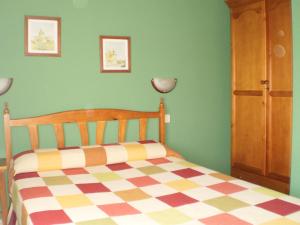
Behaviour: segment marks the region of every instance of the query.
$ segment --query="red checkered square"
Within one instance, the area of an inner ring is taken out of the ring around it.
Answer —
[[[84,193],[91,193],[106,192],[110,192],[110,191],[107,187],[100,183],[87,183],[83,184],[76,184],[77,187]]]
[[[38,173],[36,172],[30,172],[26,173],[23,173],[17,174],[14,176],[14,180],[17,180],[29,178],[39,177]]]
[[[171,161],[165,158],[157,158],[153,159],[149,159],[146,161],[150,161],[149,162],[155,165],[167,163],[170,163]]]
[[[258,204],[256,206],[272,212],[275,213],[285,216],[298,211],[300,210],[300,206],[295,204],[291,203],[278,199],[275,199],[270,201]]]
[[[35,198],[44,197],[48,197],[53,195],[47,187],[33,187],[31,188],[25,188],[20,190],[20,194],[21,194],[23,200],[31,199]]]
[[[159,182],[152,178],[148,176],[141,176],[143,177],[129,178],[128,181],[132,183],[136,186],[138,187],[142,187],[151,185],[158,184]]]
[[[180,193],[174,193],[176,194],[172,194],[158,197],[156,198],[158,199],[173,207],[181,206],[184,205],[193,203],[198,202],[197,200],[190,197],[184,194]]]
[[[217,184],[209,186],[208,186],[209,188],[225,194],[230,194],[238,192],[245,190],[247,189],[238,185],[227,182],[223,182],[218,184]]]
[[[111,164],[106,166],[113,171],[123,170],[133,168],[126,163],[117,163],[115,164]]]
[[[72,168],[70,169],[63,169],[63,172],[67,175],[73,175],[84,174],[88,174],[88,172],[83,168]]]
[[[38,225],[49,225],[58,224],[69,223],[73,222],[71,220],[66,213],[62,210],[48,210],[50,211],[45,211],[35,212],[31,214],[30,215],[31,221],[32,219],[33,224]]]
[[[126,203],[117,203],[113,204],[103,205],[97,206],[102,210],[109,216],[120,216],[127,215],[140,214],[140,212],[138,210]]]
[[[186,168],[188,169],[184,169],[173,171],[172,172],[184,178],[188,178],[198,176],[200,176],[204,174],[200,172],[190,168]]]
[[[227,214],[223,213],[225,214],[221,214],[206,218],[199,220],[203,223],[207,225],[219,225],[223,224],[234,225],[251,225],[251,224],[240,219],[234,216]]]

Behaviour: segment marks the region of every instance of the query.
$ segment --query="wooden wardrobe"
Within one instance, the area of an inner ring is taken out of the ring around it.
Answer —
[[[231,12],[232,83],[232,153],[231,174],[236,177],[262,185],[285,193],[289,193],[291,152],[292,112],[292,65],[291,0],[226,0]]]

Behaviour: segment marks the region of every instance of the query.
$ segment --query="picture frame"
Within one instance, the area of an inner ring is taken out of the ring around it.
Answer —
[[[100,45],[100,72],[103,73],[126,73],[131,72],[131,40],[129,36],[101,36],[99,37]]]
[[[25,16],[24,23],[24,52],[26,56],[40,56],[61,57],[61,17],[35,16]]]

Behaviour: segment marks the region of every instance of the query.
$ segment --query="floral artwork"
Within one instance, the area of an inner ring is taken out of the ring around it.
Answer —
[[[54,17],[41,17],[25,16],[25,55],[32,56],[36,55],[37,56],[60,56],[61,52],[60,47],[60,35],[61,19]]]
[[[130,38],[128,37],[110,36],[100,36],[100,43],[101,63],[100,61],[101,67],[101,72],[130,72],[131,68],[130,61]]]
[[[37,35],[33,36],[33,37],[30,41],[31,46],[32,50],[39,51],[51,51],[55,50],[55,42],[53,38],[49,35],[47,36],[46,32],[41,28],[40,28]]]

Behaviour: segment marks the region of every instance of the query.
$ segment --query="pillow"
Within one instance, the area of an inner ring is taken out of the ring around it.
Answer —
[[[167,150],[165,146],[160,143],[153,141],[140,141],[138,142],[129,142],[113,144],[95,145],[91,146],[71,147],[59,149],[40,149],[25,151],[14,156],[14,170],[15,174],[30,172],[44,171],[92,166],[110,164],[119,163],[129,161],[151,159],[165,157],[169,155],[175,155],[173,151]]]

